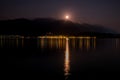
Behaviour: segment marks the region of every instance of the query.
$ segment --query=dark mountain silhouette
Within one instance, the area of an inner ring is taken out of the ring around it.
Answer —
[[[74,23],[70,21],[61,20],[57,20],[49,18],[40,18],[32,20],[25,19],[23,18],[24,19],[20,19],[8,20],[0,21],[0,34],[3,35],[22,35],[26,36],[24,35],[30,36],[51,35],[66,35],[70,36],[68,35],[81,36],[79,35],[86,36],[95,36],[104,37],[108,37],[112,36],[113,37],[117,37],[118,35],[114,31],[106,29],[103,27],[96,25],[84,24]]]

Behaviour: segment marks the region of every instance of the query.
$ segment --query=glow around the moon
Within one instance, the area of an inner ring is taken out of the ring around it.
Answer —
[[[67,19],[68,21],[69,18],[68,14],[67,16],[66,14],[65,19]]]

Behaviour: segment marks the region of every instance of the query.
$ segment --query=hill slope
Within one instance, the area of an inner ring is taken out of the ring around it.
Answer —
[[[0,34],[10,34],[14,35],[12,34],[23,35],[44,35],[48,34],[55,35],[77,35],[75,36],[80,35],[89,35],[93,36],[91,35],[106,34],[117,34],[115,33],[111,30],[109,30],[99,26],[86,24],[82,24],[74,23],[70,21],[59,20],[51,19],[48,18],[48,19],[41,18],[39,19],[30,20],[26,19],[20,19],[10,20],[4,21],[0,21]]]

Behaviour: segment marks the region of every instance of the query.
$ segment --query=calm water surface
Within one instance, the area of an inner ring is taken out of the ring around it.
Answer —
[[[69,37],[71,38],[65,37],[32,37],[28,37],[8,36],[2,36],[1,35],[0,40],[1,53],[5,55],[5,59],[8,61],[4,63],[6,64],[5,75],[10,77],[11,78],[15,78],[16,75],[16,79],[23,78],[23,77],[30,78],[37,78],[41,80],[92,80],[111,79],[120,79],[119,77],[120,67],[120,39],[118,38],[104,38],[104,39],[92,37]]]

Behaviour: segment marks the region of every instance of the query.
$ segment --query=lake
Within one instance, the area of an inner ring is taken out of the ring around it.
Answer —
[[[0,43],[1,53],[5,56],[3,60],[4,64],[5,62],[5,67],[4,72],[5,76],[9,78],[10,79],[25,79],[32,78],[30,79],[49,80],[91,80],[116,79],[120,79],[119,75],[120,71],[120,39],[118,38],[106,38],[86,37],[81,37],[83,36],[77,37],[71,36],[67,37],[63,36],[45,36],[31,37],[27,37],[15,35],[1,35],[0,38]]]

